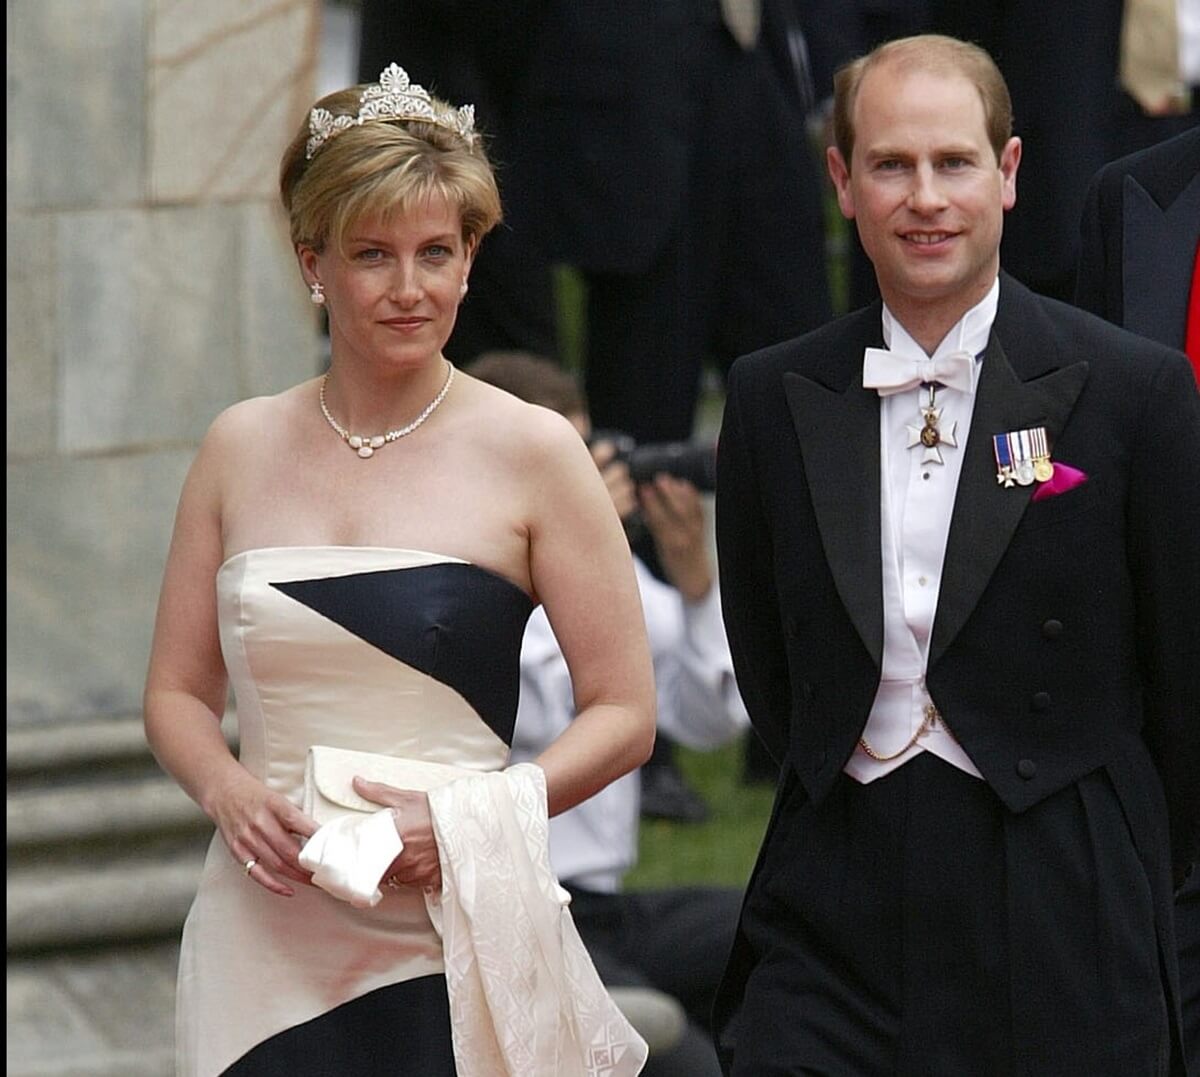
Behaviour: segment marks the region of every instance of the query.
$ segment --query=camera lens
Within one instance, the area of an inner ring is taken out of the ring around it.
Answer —
[[[700,490],[710,492],[715,489],[716,473],[715,445],[690,442],[670,442],[637,446],[629,455],[628,462],[631,477],[635,483],[650,482],[657,474],[665,473],[690,482]]]

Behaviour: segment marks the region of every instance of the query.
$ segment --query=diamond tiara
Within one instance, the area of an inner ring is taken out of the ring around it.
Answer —
[[[372,121],[403,120],[418,120],[434,124],[457,134],[470,145],[474,142],[474,105],[465,105],[457,109],[434,101],[424,87],[411,82],[406,71],[392,62],[381,74],[378,83],[367,85],[360,98],[360,108],[357,117],[344,114],[335,116],[326,109],[318,107],[311,109],[309,120],[310,136],[306,144],[306,159],[310,160],[323,144],[345,129]]]

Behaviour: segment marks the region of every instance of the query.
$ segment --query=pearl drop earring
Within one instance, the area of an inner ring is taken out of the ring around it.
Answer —
[[[313,281],[310,287],[310,297],[312,302],[317,305],[322,305],[325,301],[325,294],[323,286],[320,281]]]

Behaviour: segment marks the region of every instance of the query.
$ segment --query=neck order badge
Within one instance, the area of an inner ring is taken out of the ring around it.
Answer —
[[[905,425],[909,435],[908,448],[923,447],[921,463],[931,463],[944,464],[940,449],[941,445],[957,447],[956,433],[957,421],[951,423],[947,431],[940,430],[940,421],[943,409],[936,407],[936,383],[930,383],[928,387],[929,396],[927,405],[921,408],[922,426],[909,424]]]

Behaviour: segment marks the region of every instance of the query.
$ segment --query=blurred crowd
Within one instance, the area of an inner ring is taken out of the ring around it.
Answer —
[[[833,71],[888,38],[936,31],[979,43],[996,58],[1010,89],[1026,162],[1017,205],[1006,221],[1002,259],[1006,269],[1041,294],[1071,299],[1079,247],[1079,223],[1088,181],[1103,164],[1195,125],[1200,62],[1200,15],[1194,0],[1057,0],[1051,7],[1008,0],[854,0],[599,0],[586,4],[539,0],[492,5],[460,0],[432,4],[403,0],[361,0],[357,76],[368,82],[393,60],[446,99],[473,102],[500,180],[506,223],[485,243],[447,355],[461,364],[494,349],[520,349],[555,358],[562,355],[553,266],[571,266],[584,282],[584,386],[595,426],[625,431],[639,441],[668,441],[690,435],[705,368],[721,375],[736,356],[820,325],[833,314],[827,270],[824,156]],[[1130,58],[1139,50],[1173,49],[1182,91],[1161,94],[1140,86]],[[852,310],[876,295],[873,275],[852,234],[844,302]],[[1152,29],[1166,8],[1179,19],[1174,37]],[[1138,38],[1138,18],[1150,19],[1152,31]]]

